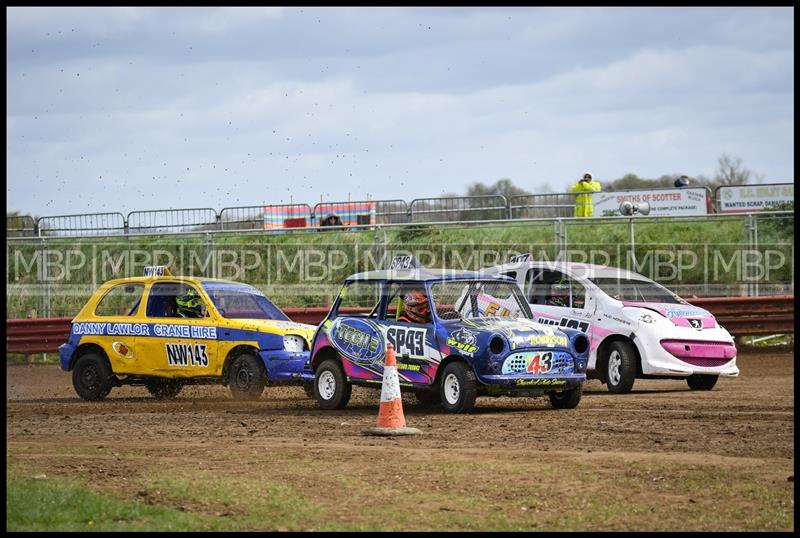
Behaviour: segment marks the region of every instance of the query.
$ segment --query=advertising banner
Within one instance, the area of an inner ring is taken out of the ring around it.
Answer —
[[[680,216],[707,215],[707,209],[706,198],[707,192],[705,188],[676,188],[672,189],[647,189],[612,192],[602,192],[593,194],[594,216],[602,216],[619,215],[619,205],[626,201],[636,204],[647,202],[650,206],[650,215],[661,216]]]
[[[793,183],[779,184],[749,185],[722,186],[718,188],[719,212],[724,213],[759,211],[778,204],[789,202],[793,202]]]

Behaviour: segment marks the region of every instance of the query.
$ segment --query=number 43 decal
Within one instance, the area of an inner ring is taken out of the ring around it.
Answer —
[[[531,373],[535,374],[546,373],[550,371],[552,367],[552,352],[546,352],[540,355],[535,355],[528,364],[527,373]]]

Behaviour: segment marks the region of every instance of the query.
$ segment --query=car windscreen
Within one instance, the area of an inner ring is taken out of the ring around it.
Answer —
[[[652,281],[637,279],[606,277],[591,278],[590,280],[605,293],[611,297],[620,301],[686,304],[686,302],[669,290],[662,286]]]
[[[254,319],[289,320],[287,316],[275,305],[256,289],[250,286],[236,284],[203,282],[203,287],[210,297],[220,315],[226,318],[237,319],[250,318]]]
[[[495,280],[477,281],[461,280],[437,282],[431,285],[433,305],[438,317],[442,319],[469,319],[491,317],[524,318],[530,319],[532,315],[516,283]]]

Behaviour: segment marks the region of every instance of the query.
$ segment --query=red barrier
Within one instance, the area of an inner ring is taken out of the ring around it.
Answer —
[[[783,296],[700,298],[690,300],[691,304],[709,310],[721,325],[734,335],[749,335],[794,333],[794,297],[790,295]],[[7,353],[22,353],[27,355],[33,353],[56,352],[61,344],[66,342],[69,336],[71,317],[59,318],[17,319],[7,319]],[[328,313],[330,307],[291,307],[282,309],[291,320],[318,326]],[[371,309],[352,307],[341,309],[345,313],[367,313]]]
[[[48,352],[56,352],[59,346],[67,341],[70,331],[71,317],[62,317],[60,318],[14,319],[7,320],[7,353],[22,353],[26,355],[33,353]]]

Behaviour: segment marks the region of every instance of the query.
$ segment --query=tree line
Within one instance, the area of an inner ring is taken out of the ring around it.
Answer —
[[[634,173],[627,173],[623,177],[609,181],[600,180],[604,191],[614,191],[640,189],[673,187],[676,179],[682,175],[688,175],[690,179],[690,187],[708,187],[713,191],[720,186],[763,182],[764,178],[743,166],[741,158],[724,154],[718,158],[718,166],[713,176],[709,178],[701,174],[694,176],[690,175],[685,172],[662,175],[658,178],[643,178]],[[475,182],[468,186],[465,196],[501,195],[508,199],[512,196],[535,194],[567,193],[568,185],[556,191],[548,184],[533,193],[516,185],[509,178],[501,178],[493,184],[485,184],[481,182]],[[456,197],[461,195],[453,193],[446,193],[441,197]]]

